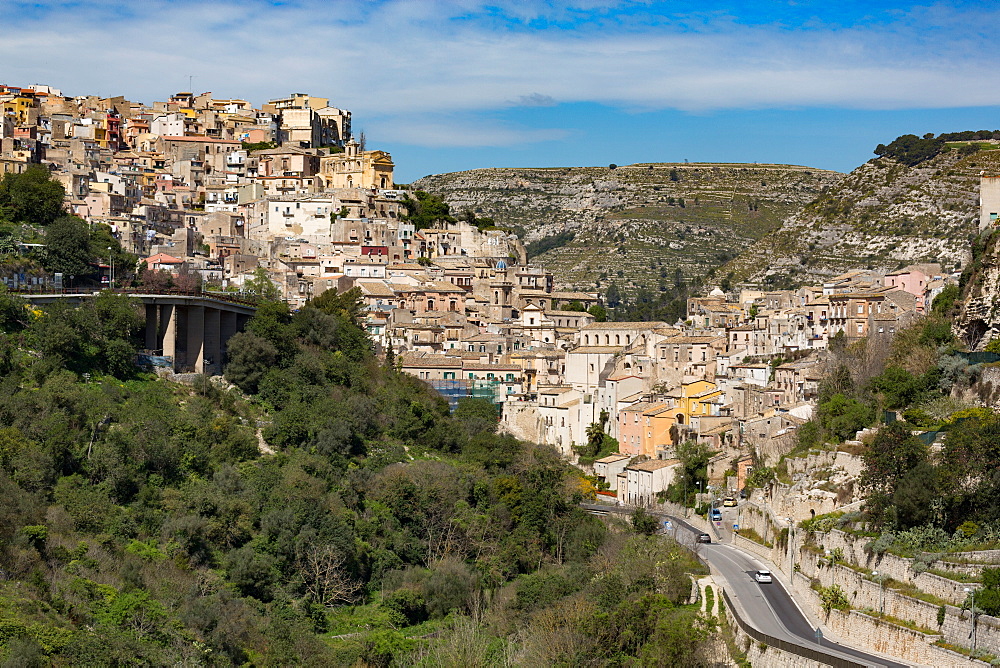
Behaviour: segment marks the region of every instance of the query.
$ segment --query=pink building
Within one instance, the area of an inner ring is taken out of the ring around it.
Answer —
[[[944,274],[939,264],[933,263],[911,265],[885,276],[885,287],[900,289],[916,297],[916,312],[922,314],[926,312],[926,298],[929,283],[935,280],[943,278]]]
[[[642,435],[645,424],[643,413],[655,405],[650,402],[640,401],[618,411],[618,429],[619,453],[635,456],[641,454],[643,441]]]

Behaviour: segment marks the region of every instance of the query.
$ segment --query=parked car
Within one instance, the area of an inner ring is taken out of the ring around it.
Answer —
[[[725,498],[723,503],[724,507],[737,507],[737,501],[733,496],[729,496]]]
[[[759,583],[772,583],[772,577],[769,571],[765,570],[757,570],[754,574],[754,579]]]
[[[705,533],[701,533],[698,537],[696,542],[701,543],[711,544],[711,538],[709,534]]]

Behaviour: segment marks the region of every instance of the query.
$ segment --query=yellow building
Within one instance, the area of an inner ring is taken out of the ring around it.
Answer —
[[[713,406],[718,398],[724,393],[711,381],[699,379],[684,382],[681,386],[673,389],[665,395],[670,399],[668,408],[654,412],[650,417],[650,426],[648,430],[651,440],[648,445],[644,443],[651,451],[650,456],[655,456],[657,449],[675,446],[683,440],[683,432],[689,428],[692,418],[711,415]],[[672,427],[678,428],[671,432]]]
[[[38,99],[33,95],[25,95],[23,94],[7,97],[1,101],[3,114],[12,118],[15,125],[26,125],[33,124],[34,120],[30,111],[38,108]]]
[[[394,164],[389,153],[382,151],[361,151],[358,143],[352,139],[346,143],[344,152],[322,157],[320,161],[320,177],[324,188],[369,188],[390,189],[394,187],[393,174]]]

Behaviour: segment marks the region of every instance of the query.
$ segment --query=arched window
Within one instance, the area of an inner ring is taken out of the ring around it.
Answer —
[[[620,335],[615,335],[615,343],[616,345],[620,345]]]

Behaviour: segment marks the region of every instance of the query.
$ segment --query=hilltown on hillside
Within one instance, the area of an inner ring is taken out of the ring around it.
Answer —
[[[431,384],[454,403],[461,396],[486,397],[502,407],[502,428],[526,440],[555,446],[569,459],[578,455],[596,427],[618,441],[618,452],[594,461],[595,474],[623,503],[648,504],[673,481],[676,446],[692,439],[712,446],[709,478],[724,489],[741,489],[756,457],[766,460],[788,450],[798,427],[810,419],[831,338],[888,337],[928,310],[934,297],[957,278],[933,264],[913,265],[885,275],[862,269],[794,290],[768,292],[747,289],[690,299],[683,322],[599,322],[598,294],[559,290],[552,273],[527,263],[524,247],[515,235],[462,220],[423,230],[407,220],[407,191],[395,188],[391,155],[353,139],[350,112],[330,105],[328,99],[297,93],[254,108],[246,101],[182,92],[150,107],[121,98],[66,97],[50,86],[0,87],[0,172],[20,173],[33,163],[45,164],[66,189],[68,210],[89,222],[108,224],[125,249],[142,257],[147,269],[200,275],[205,283],[235,289],[264,272],[293,309],[327,290],[359,289],[369,333],[382,355],[390,350],[403,370]],[[795,511],[806,515],[833,510],[836,494],[818,490]],[[992,199],[984,203],[983,220],[994,217]],[[18,287],[18,277],[4,278],[10,287]]]

